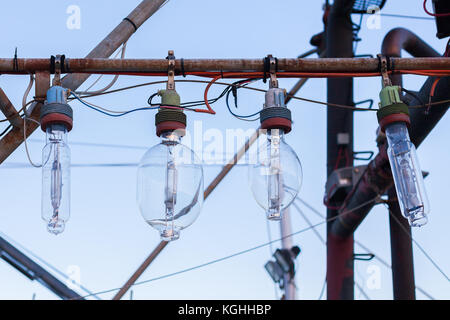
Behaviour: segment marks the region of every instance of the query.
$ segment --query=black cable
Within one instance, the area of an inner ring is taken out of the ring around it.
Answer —
[[[236,110],[238,108],[237,103],[237,86],[242,84],[243,83],[254,80],[255,79],[244,79],[246,80],[242,80],[234,82],[231,87],[232,87],[231,90],[228,90],[225,100],[228,111],[234,116],[238,118],[249,118],[257,115],[261,112],[259,111],[250,115],[239,115],[233,112],[229,104],[229,97],[230,93],[233,93]],[[256,119],[249,120],[254,121],[259,119],[259,117]],[[247,84],[243,85],[244,86]]]
[[[5,130],[0,133],[0,137],[1,137],[7,133],[12,126],[12,124],[8,125],[5,129]]]
[[[283,240],[303,233],[309,230],[311,230],[328,222],[336,220],[340,216],[335,216],[324,220],[311,226],[304,228],[300,230],[281,237],[270,242],[263,243],[259,245],[216,259],[191,267],[187,268],[174,272],[149,279],[136,282],[130,286],[136,286],[167,278],[171,277],[208,266],[214,264],[251,252],[270,245],[271,243],[275,243]],[[348,214],[361,208],[371,203],[376,201],[379,197],[376,197],[363,203],[348,211],[341,213],[341,216]],[[97,295],[103,294],[120,290],[122,287],[114,288],[93,293]],[[81,298],[86,298],[92,295],[86,295]]]
[[[208,104],[212,104],[216,102],[222,98],[235,87],[236,83],[239,83],[244,82],[249,80],[241,80],[229,85],[230,86],[226,86],[224,90],[215,98],[208,99]],[[172,106],[174,107],[186,108],[189,109],[193,107],[201,106],[205,105],[205,101],[203,100],[198,100],[196,101],[184,102],[179,105],[181,106]],[[157,93],[153,93],[149,98],[147,102],[151,107],[162,106],[160,103],[152,103],[153,98],[157,95],[159,94]],[[163,106],[171,106],[166,104]]]
[[[13,126],[14,125],[10,124],[0,133],[0,137],[4,136]],[[24,115],[25,114],[20,114],[22,115],[18,115],[22,118]]]

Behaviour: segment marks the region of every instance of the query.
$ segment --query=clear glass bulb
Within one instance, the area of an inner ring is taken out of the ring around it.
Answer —
[[[42,158],[42,189],[41,214],[42,218],[47,224],[47,230],[51,233],[56,235],[64,231],[65,224],[70,217],[70,149],[67,144],[67,128],[63,125],[55,124],[47,125],[46,134],[46,144],[43,149]]]
[[[288,207],[295,199],[300,189],[302,181],[302,170],[300,161],[294,151],[284,140],[284,130],[276,129],[267,130],[267,142],[263,147],[258,150],[255,164],[249,166],[249,181],[253,196],[259,205],[264,209],[269,220],[280,220],[282,215],[282,211]]]
[[[189,226],[198,218],[203,202],[203,171],[201,163],[193,151],[181,143],[181,137],[175,132],[168,132],[161,135],[161,143],[148,150],[143,157],[138,167],[137,200],[142,216],[148,224],[160,232],[162,240],[169,241],[178,239],[180,231]]]
[[[388,143],[388,155],[390,162],[394,182],[397,193],[398,200],[403,216],[408,219],[411,226],[421,226],[427,223],[427,215],[429,211],[429,205],[424,185],[423,176],[419,164],[414,144],[410,140],[407,128],[405,122],[397,122],[387,126],[385,130]]]

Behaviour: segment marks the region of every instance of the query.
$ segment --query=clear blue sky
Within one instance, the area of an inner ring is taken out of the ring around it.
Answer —
[[[0,230],[64,272],[72,264],[80,267],[82,284],[94,292],[121,286],[159,242],[159,235],[145,223],[139,214],[135,199],[136,168],[72,168],[72,215],[65,232],[56,237],[48,233],[40,216],[40,169],[0,169],[1,193]],[[309,38],[322,30],[322,1],[279,1],[257,0],[245,1],[171,0],[134,35],[128,43],[127,58],[165,58],[169,49],[174,49],[178,58],[261,58],[270,53],[278,57],[293,57],[310,49]],[[140,1],[43,1],[4,1],[0,15],[0,26],[3,30],[0,57],[12,57],[16,46],[20,57],[48,57],[59,53],[71,57],[82,57],[119,23]],[[200,264],[268,241],[264,213],[254,201],[248,188],[246,167],[240,165],[232,171],[205,203],[201,215],[194,225],[182,232],[181,239],[169,245],[140,279],[144,280]],[[134,287],[135,299],[271,299],[275,298],[273,285],[263,266],[270,257],[270,248],[266,247],[244,255],[184,274]],[[431,208],[429,223],[412,234],[448,275],[450,271],[448,199],[449,118],[446,114],[418,151],[422,169],[431,172],[426,182]],[[293,100],[290,104],[294,120],[294,130],[286,138],[302,160],[304,179],[300,196],[325,214],[322,202],[326,177],[326,110],[324,106]],[[75,124],[68,141],[132,145],[150,147],[159,142],[154,134],[153,111],[113,119],[94,112],[74,102]],[[325,277],[326,249],[312,231],[294,237],[294,243],[302,247],[296,280],[299,299],[317,299]],[[381,29],[368,29],[364,18],[357,54],[378,54],[384,35],[392,28],[402,26],[416,33],[441,53],[447,40],[436,40],[434,21],[381,17]],[[386,209],[380,206],[372,211],[357,231],[355,237],[382,258],[390,262],[390,252],[388,216]],[[58,298],[36,282],[31,282],[4,262],[0,261],[0,299],[30,299],[35,292],[37,300]],[[392,299],[391,271],[375,261],[356,263],[356,280],[372,299]],[[72,145],[72,163],[138,162],[145,150],[99,148]],[[416,283],[437,299],[450,299],[450,285],[416,247],[414,252]],[[117,109],[145,106],[148,96],[163,86],[152,86],[93,99],[93,103]],[[196,120],[203,121],[203,129],[253,128],[257,124],[239,121],[229,115],[222,100],[216,104],[217,116],[189,114],[189,126]],[[374,113],[356,113],[355,118],[355,150],[376,150],[375,140],[376,118]],[[17,108],[20,104],[28,79],[24,76],[0,76],[0,84]],[[379,78],[355,79],[355,102],[371,98],[378,102]],[[404,2],[389,0],[383,12],[424,16],[419,0]],[[298,93],[301,97],[326,100],[326,80],[313,79]],[[264,97],[260,93],[240,92],[241,112],[254,112],[261,108]],[[177,88],[184,101],[202,98],[204,85],[180,83]],[[69,30],[66,26],[68,5],[78,5],[81,9],[81,30]],[[366,288],[369,266],[380,266],[382,286],[378,289]],[[418,90],[425,79],[417,76],[406,76],[403,83],[407,89]],[[115,87],[146,82],[150,79],[122,76]],[[27,162],[23,145],[8,159],[7,163]],[[308,224],[292,209],[293,232],[302,229]],[[39,162],[42,146],[40,142],[29,142],[33,159]],[[205,167],[205,186],[216,175],[220,167]],[[322,221],[314,213],[302,207],[312,222]],[[279,238],[278,224],[271,224],[271,237]],[[280,80],[280,85],[289,89],[296,80]],[[32,139],[43,140],[44,134],[37,130]],[[325,225],[317,229],[325,237]],[[101,296],[105,299],[112,298],[112,292]],[[212,88],[212,96],[223,88]],[[110,77],[105,77],[99,85],[107,83]],[[355,288],[356,298],[364,298]],[[357,247],[356,253],[365,252]],[[93,77],[83,87],[93,82]],[[420,292],[417,298],[425,298]]]

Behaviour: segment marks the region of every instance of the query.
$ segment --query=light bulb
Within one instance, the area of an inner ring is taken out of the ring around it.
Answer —
[[[160,143],[147,151],[141,161],[138,168],[137,199],[140,211],[143,217],[148,224],[159,231],[163,241],[178,240],[180,231],[193,223],[199,215],[203,201],[203,171],[201,163],[193,151],[181,143],[181,135],[176,130],[162,133]]]
[[[284,133],[282,129],[269,129],[266,134],[267,142],[258,151],[256,157],[256,163],[249,166],[249,177],[251,190],[254,197],[258,204],[266,211],[266,215],[269,220],[280,220],[282,216],[282,211],[288,207],[295,199],[300,189],[302,180],[302,170],[300,161],[292,148],[284,141]]]
[[[50,88],[47,92],[47,98],[45,104],[41,107],[40,114],[40,120],[41,128],[46,134],[46,144],[43,149],[42,156],[42,189],[41,212],[42,219],[47,223],[47,230],[51,233],[56,235],[64,231],[66,223],[70,216],[70,150],[67,144],[67,133],[72,129],[73,121],[73,112],[71,108],[67,103],[67,97],[68,91],[61,86],[55,85]]]
[[[411,226],[421,226],[427,223],[427,215],[429,211],[429,205],[424,185],[423,176],[419,164],[414,144],[410,140],[407,127],[405,122],[395,122],[386,126],[385,131],[388,143],[388,155],[399,204],[404,217],[408,219]]]
[[[269,220],[280,220],[282,217],[282,213],[296,198],[301,186],[302,178],[302,171],[301,164],[295,152],[284,140],[284,134],[291,131],[291,113],[285,104],[286,90],[278,88],[278,82],[271,75],[270,87],[265,96],[265,103],[263,108],[260,113],[261,128],[261,132],[265,133],[266,141],[263,145],[259,144],[254,164],[249,165],[249,181],[253,196],[259,205],[266,211],[266,215]]]
[[[65,225],[70,216],[70,150],[67,144],[67,130],[65,126],[61,124],[52,124],[47,126],[46,131],[46,144],[43,149],[42,156],[42,218],[47,224],[48,231],[56,235],[64,231]]]

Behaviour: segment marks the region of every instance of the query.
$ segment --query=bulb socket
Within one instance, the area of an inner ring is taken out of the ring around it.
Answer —
[[[260,118],[261,128],[266,130],[273,129],[282,129],[285,133],[289,133],[291,131],[292,127],[291,113],[289,109],[285,107],[269,107],[263,109],[260,113]]]
[[[381,90],[380,95],[380,104],[379,108],[377,112],[377,116],[381,131],[384,132],[387,125],[391,124],[395,122],[405,122],[409,126],[410,124],[409,109],[407,105],[400,99],[400,86],[386,86]]]
[[[186,116],[182,109],[176,109],[177,107],[179,108],[181,103],[180,97],[176,91],[172,89],[166,90],[160,90],[157,94],[161,96],[161,106],[155,116],[156,133],[158,137],[163,133],[178,130],[181,137],[185,135],[186,121]]]
[[[162,106],[161,109],[156,113],[155,118],[156,133],[158,137],[165,132],[179,130],[184,137],[184,132],[186,128],[186,115],[181,111],[165,109]]]
[[[67,104],[59,103],[53,103],[47,104],[41,107],[40,113],[40,117],[41,129],[45,132],[48,125],[57,124],[64,125],[67,129],[67,131],[71,131],[73,127],[73,111],[71,107]]]

